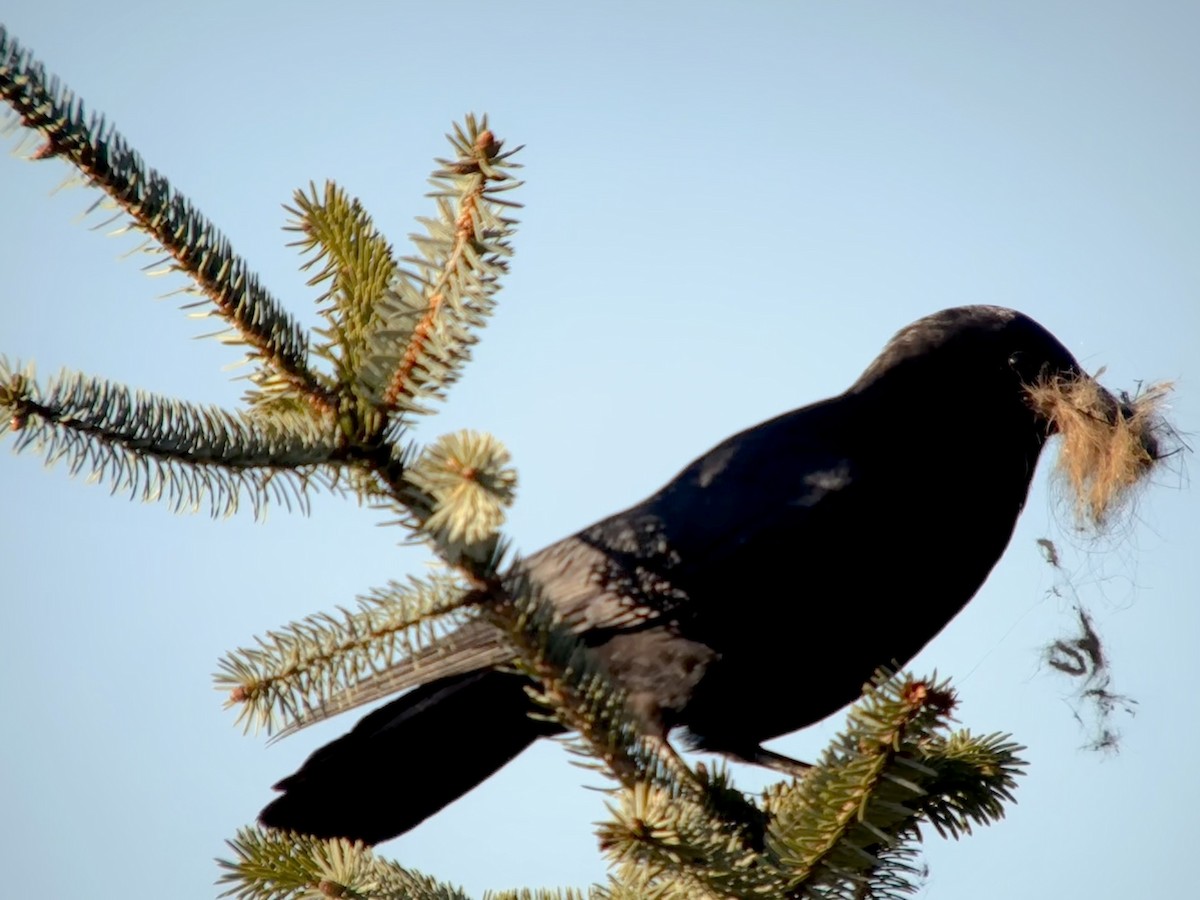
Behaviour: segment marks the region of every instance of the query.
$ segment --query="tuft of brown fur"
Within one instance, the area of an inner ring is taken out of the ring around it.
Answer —
[[[1056,468],[1069,487],[1079,522],[1102,530],[1114,511],[1124,508],[1132,493],[1171,452],[1164,449],[1164,443],[1179,438],[1162,413],[1173,384],[1164,381],[1116,398],[1091,377],[1076,378],[1056,377],[1027,387],[1031,404],[1050,421],[1062,438]]]

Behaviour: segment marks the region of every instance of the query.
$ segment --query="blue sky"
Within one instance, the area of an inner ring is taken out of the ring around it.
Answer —
[[[1200,59],[1194,50],[1200,11],[1193,3],[675,3],[643,4],[123,3],[120,9],[50,0],[5,11],[4,23],[210,216],[293,310],[312,323],[312,297],[280,226],[293,189],[332,177],[361,199],[397,246],[429,207],[423,181],[453,119],[486,110],[499,136],[528,146],[515,265],[474,362],[424,436],[468,426],[493,431],[511,448],[522,480],[507,532],[528,552],[643,497],[717,440],[754,422],[844,389],[899,326],[941,307],[980,302],[1016,306],[1042,322],[1113,387],[1177,378],[1174,418],[1186,432],[1200,430],[1200,180]],[[255,816],[274,782],[354,720],[336,720],[272,746],[236,730],[210,680],[220,655],[254,636],[426,565],[369,511],[324,498],[307,519],[275,509],[265,523],[186,516],[126,501],[27,456],[0,456],[0,559],[6,583],[0,609],[0,865],[12,895],[209,898],[224,840]],[[959,844],[930,837],[925,898],[1100,898],[1190,893],[1200,784],[1193,759],[1200,702],[1190,676],[1199,629],[1196,500],[1184,474],[1167,473],[1105,541],[1079,539],[1049,483],[1046,457],[1014,541],[982,592],[912,665],[955,678],[964,727],[1015,734],[1032,764],[1006,821]],[[0,158],[0,353],[36,361],[45,375],[64,365],[191,400],[235,403],[242,389],[223,368],[237,359],[159,295],[172,287],[115,258],[130,246],[74,222],[95,196],[79,189],[48,196],[67,170]],[[605,871],[591,830],[604,801],[558,745],[536,746],[486,784],[382,852],[468,888],[591,883]],[[1069,706],[1070,685],[1040,664],[1039,646],[1071,628],[1069,603],[1047,595],[1060,582],[1034,544],[1043,535],[1060,543],[1071,584],[1105,636],[1117,689],[1138,699],[1118,756],[1090,754]],[[774,743],[791,756],[813,757],[839,723],[840,717]],[[818,652],[853,635],[796,635],[797,653]],[[759,788],[763,773],[740,768],[738,785]],[[358,773],[364,784],[413,773]]]

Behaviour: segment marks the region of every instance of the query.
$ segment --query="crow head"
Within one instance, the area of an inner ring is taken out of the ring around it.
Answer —
[[[884,380],[894,392],[902,384],[909,400],[916,400],[923,392],[929,402],[941,397],[977,395],[991,404],[1003,394],[1019,401],[1026,386],[1050,379],[1086,377],[1075,358],[1058,339],[1034,320],[1014,310],[996,306],[975,305],[947,309],[919,319],[897,332],[850,390],[865,393]]]
[[[889,404],[879,403],[881,417],[897,428],[905,414],[943,428],[948,442],[960,438],[1019,443],[1032,461],[1050,436],[1062,435],[1058,468],[1074,498],[1080,518],[1097,527],[1169,451],[1163,447],[1178,435],[1159,413],[1170,385],[1155,385],[1135,395],[1115,396],[1082,369],[1076,359],[1057,338],[1030,317],[1009,308],[982,305],[951,308],[920,319],[898,332],[849,392],[891,399]]]

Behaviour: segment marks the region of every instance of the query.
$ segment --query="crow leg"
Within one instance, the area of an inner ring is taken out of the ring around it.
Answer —
[[[795,778],[803,778],[812,767],[812,764],[791,758],[767,749],[761,746],[755,746],[747,752],[722,750],[724,754],[734,759],[744,762],[765,767],[777,771]]]

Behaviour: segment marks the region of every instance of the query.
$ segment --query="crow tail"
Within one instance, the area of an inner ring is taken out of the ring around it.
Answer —
[[[528,682],[520,676],[489,669],[444,678],[417,688],[366,716],[348,733],[315,751],[297,771],[274,786],[284,793],[263,809],[258,818],[263,825],[323,838],[339,837],[376,844],[409,830],[482,782],[540,737],[562,732],[559,724],[529,717],[536,708],[524,689]]]

